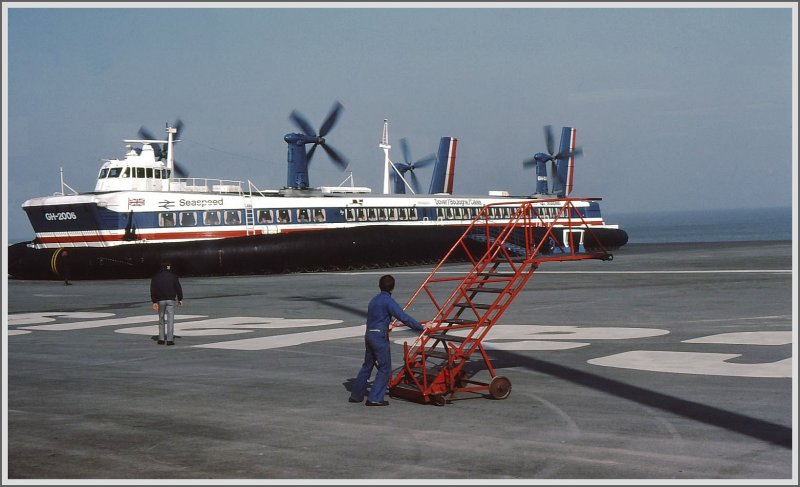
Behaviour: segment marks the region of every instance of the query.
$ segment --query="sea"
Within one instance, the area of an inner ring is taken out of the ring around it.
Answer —
[[[683,243],[741,241],[792,241],[792,207],[781,208],[731,209],[628,213],[615,213],[603,212],[603,217],[607,224],[617,224],[628,233],[630,243]]]

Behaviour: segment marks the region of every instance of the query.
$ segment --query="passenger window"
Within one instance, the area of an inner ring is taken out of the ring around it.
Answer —
[[[363,208],[358,208],[357,211],[358,217],[358,221],[366,221],[367,219],[366,214],[366,210]]]
[[[259,210],[258,213],[258,220],[259,224],[269,224],[273,222],[273,215],[272,210]]]
[[[305,223],[309,222],[308,210],[306,209],[298,209],[297,212],[297,221],[300,223]]]
[[[368,208],[367,211],[368,220],[371,221],[376,221],[377,219],[377,212],[375,208]]]
[[[161,179],[161,169],[154,169],[154,178],[157,179]]]
[[[206,211],[204,218],[204,225],[219,225],[220,219],[219,211]]]
[[[356,217],[354,209],[348,207],[345,211],[346,220],[351,222],[355,221]]]
[[[417,209],[415,208],[410,208],[409,211],[409,219],[412,220],[417,220],[418,216],[417,215]]]
[[[152,179],[153,177],[153,168],[146,168],[146,176],[147,178]]]
[[[384,208],[380,208],[378,211],[378,215],[380,220],[384,221],[388,219],[387,216],[387,210]]]
[[[240,212],[235,210],[230,210],[225,212],[225,224],[230,225],[236,225],[240,224],[241,220],[240,216]]]
[[[405,208],[400,208],[399,211],[399,220],[404,221],[408,219],[408,210]]]
[[[291,221],[289,210],[285,209],[282,209],[278,210],[278,219],[279,223],[290,223]]]
[[[175,226],[175,214],[170,212],[171,213],[159,213],[159,225],[163,227],[171,227]]]
[[[195,226],[197,222],[195,212],[182,212],[180,222],[181,226]]]
[[[396,221],[398,218],[397,213],[397,209],[395,208],[391,208],[388,210],[389,214],[389,220],[394,221]]]
[[[314,221],[317,223],[321,223],[326,221],[325,209],[315,209],[313,210],[314,216]]]

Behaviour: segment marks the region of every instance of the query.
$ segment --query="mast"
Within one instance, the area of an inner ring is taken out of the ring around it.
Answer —
[[[383,131],[381,141],[379,145],[379,148],[383,149],[385,155],[384,172],[383,194],[390,194],[390,168],[391,162],[389,158],[389,149],[391,148],[388,137],[388,119],[384,119]]]

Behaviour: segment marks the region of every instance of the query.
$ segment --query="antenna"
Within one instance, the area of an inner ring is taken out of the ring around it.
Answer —
[[[381,141],[379,145],[379,148],[383,149],[385,156],[384,179],[383,194],[390,194],[390,165],[392,164],[389,158],[389,150],[392,146],[389,144],[388,129],[388,119],[384,119],[383,130]]]

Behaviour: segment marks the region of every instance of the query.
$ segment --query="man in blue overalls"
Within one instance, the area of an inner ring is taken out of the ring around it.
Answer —
[[[396,280],[390,275],[383,275],[379,281],[380,293],[371,300],[368,306],[368,310],[365,337],[365,357],[364,362],[358,374],[348,402],[360,403],[363,399],[366,392],[367,383],[374,366],[378,369],[366,402],[366,406],[385,406],[389,404],[384,397],[391,373],[391,358],[389,338],[389,325],[393,317],[399,320],[409,327],[418,331],[424,330],[424,326],[404,311],[391,296]]]

